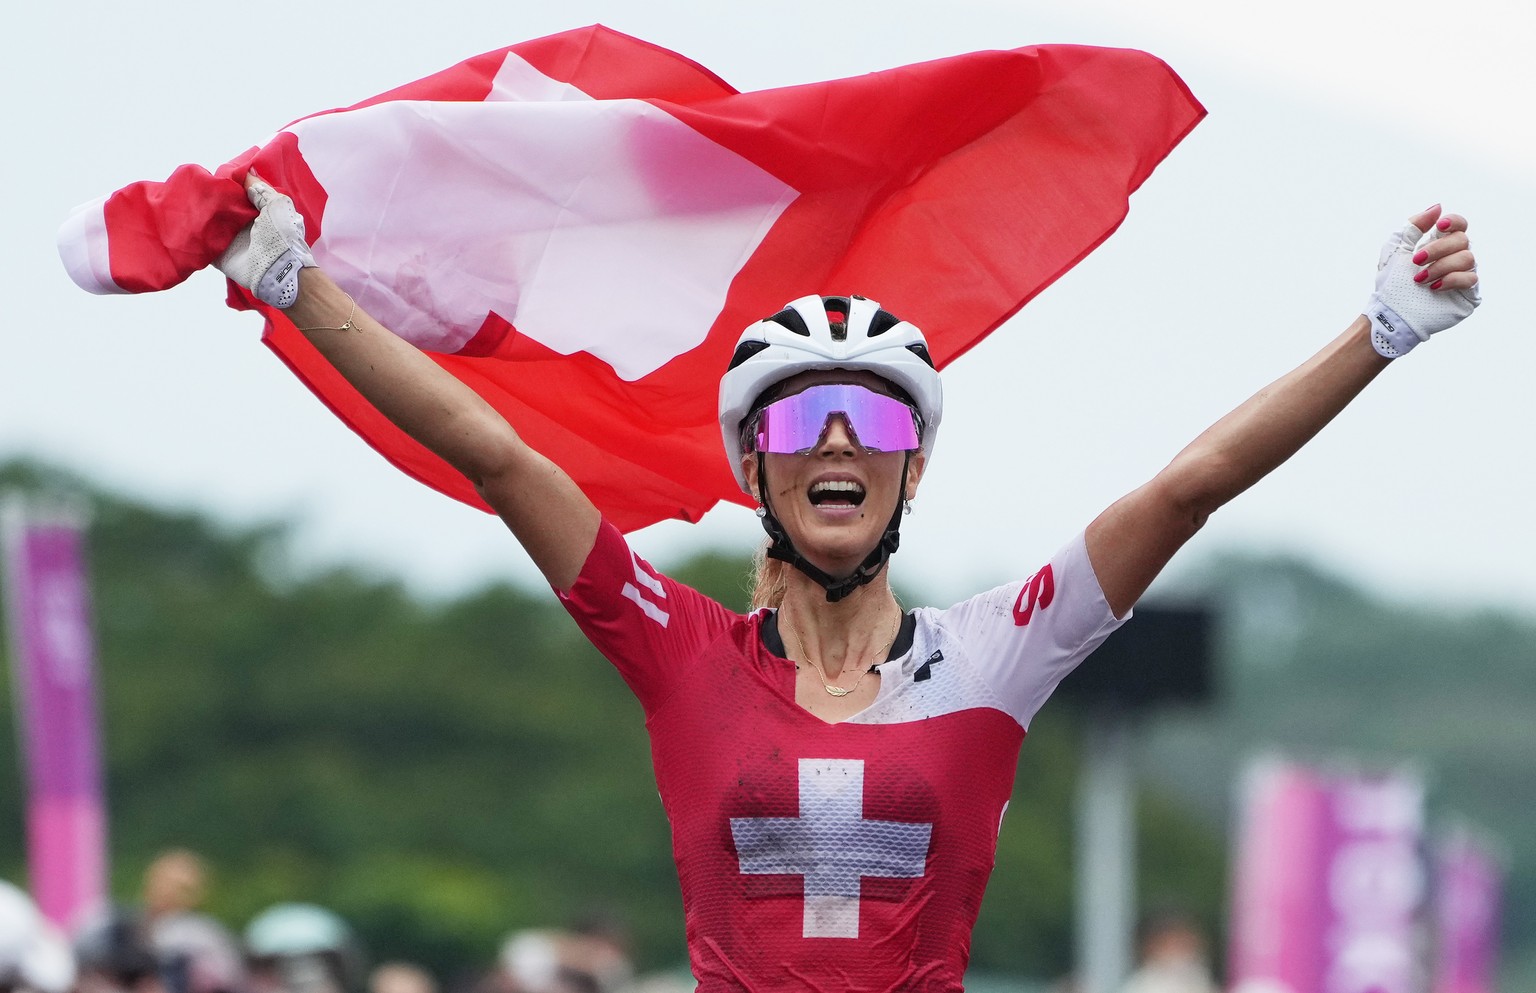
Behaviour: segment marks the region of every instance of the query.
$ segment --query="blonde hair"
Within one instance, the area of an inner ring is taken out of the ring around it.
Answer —
[[[771,539],[766,539],[755,551],[752,562],[752,579],[750,609],[755,610],[767,607],[776,609],[781,606],[786,592],[789,564],[781,560],[768,558],[767,552],[771,544]]]

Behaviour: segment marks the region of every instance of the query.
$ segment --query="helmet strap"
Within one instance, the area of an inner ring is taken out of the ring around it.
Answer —
[[[839,579],[813,565],[796,549],[769,504],[765,459],[762,452],[758,452],[758,484],[760,505],[765,511],[760,518],[764,529],[770,538],[770,545],[766,552],[767,557],[789,563],[826,590],[827,601],[835,603],[849,596],[853,591],[875,579],[883,569],[890,555],[898,549],[900,539],[899,530],[911,457],[910,451],[905,454],[897,505],[881,539],[867,557],[849,576]]]

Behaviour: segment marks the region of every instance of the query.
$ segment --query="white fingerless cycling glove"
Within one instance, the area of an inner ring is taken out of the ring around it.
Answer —
[[[1428,284],[1413,281],[1421,267],[1411,261],[1421,243],[1426,245],[1442,236],[1437,226],[1427,235],[1411,223],[1389,237],[1380,254],[1374,292],[1363,311],[1371,323],[1371,343],[1377,352],[1387,358],[1400,357],[1435,333],[1452,327],[1471,314],[1480,302],[1479,289],[1434,291]]]
[[[259,179],[254,179],[246,191],[251,203],[261,212],[252,223],[238,233],[230,245],[215,263],[216,267],[230,279],[254,293],[262,301],[281,310],[290,307],[298,296],[299,269],[316,265],[305,237],[304,221],[290,198]]]

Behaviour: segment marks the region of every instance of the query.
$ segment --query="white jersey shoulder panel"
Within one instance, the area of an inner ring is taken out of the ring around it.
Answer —
[[[993,708],[1007,713],[1025,729],[1059,682],[1131,615],[1118,619],[1111,613],[1090,563],[1081,534],[1028,579],[1000,586],[945,609],[923,608],[914,611],[917,624],[911,652],[882,666],[881,691],[874,704],[850,720],[855,723],[894,723],[926,719],[973,708]]]

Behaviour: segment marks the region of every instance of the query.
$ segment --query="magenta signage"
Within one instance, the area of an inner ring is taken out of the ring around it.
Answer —
[[[1321,990],[1325,993],[1419,993],[1424,976],[1419,966],[1426,884],[1422,854],[1424,803],[1423,788],[1417,777],[1400,773],[1343,775],[1331,778],[1325,823],[1322,827],[1325,877],[1320,909],[1326,934]]]
[[[1425,887],[1421,847],[1423,832],[1423,788],[1413,774],[1324,771],[1268,759],[1253,766],[1245,782],[1236,859],[1230,965],[1234,993],[1419,993],[1423,978],[1419,967]]]
[[[106,846],[94,684],[94,657],[80,527],[70,522],[31,521],[13,504],[5,516],[6,587],[13,676],[27,792],[28,850],[32,892],[44,916],[66,928],[106,900]]]
[[[1230,939],[1230,975],[1234,989],[1258,993],[1302,993],[1318,974],[1321,934],[1315,911],[1319,859],[1317,825],[1326,795],[1320,778],[1308,769],[1267,759],[1251,767],[1244,781],[1235,862],[1235,880]]]
[[[1453,831],[1440,841],[1435,850],[1435,970],[1434,993],[1496,993],[1497,954],[1501,927],[1501,906],[1502,872],[1497,857],[1475,836],[1465,831]]]

